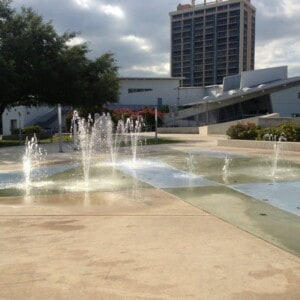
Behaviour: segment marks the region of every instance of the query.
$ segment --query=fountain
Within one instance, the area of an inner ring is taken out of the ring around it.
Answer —
[[[280,159],[284,138],[283,133],[276,142],[273,135],[270,145],[274,145],[272,157],[254,157],[241,153],[222,152],[205,149],[181,150],[168,150],[164,152],[152,152],[140,159],[137,155],[143,123],[142,118],[131,118],[120,120],[115,127],[109,114],[95,114],[93,119],[91,115],[83,120],[75,110],[72,120],[72,132],[74,136],[74,155],[80,155],[81,165],[52,165],[45,168],[49,175],[47,181],[43,178],[32,182],[33,168],[35,161],[39,161],[42,152],[38,148],[36,138],[26,142],[26,149],[24,157],[24,177],[27,186],[33,187],[29,193],[67,193],[71,192],[82,193],[82,205],[93,207],[94,200],[98,193],[107,192],[112,193],[116,192],[129,194],[129,201],[142,203],[144,198],[143,189],[161,189],[178,197],[204,210],[259,236],[268,240],[283,243],[290,249],[300,252],[300,245],[294,242],[296,234],[300,233],[299,223],[300,209],[299,193],[300,167],[297,163],[286,163]],[[17,178],[16,174],[0,172],[0,195],[7,187],[7,183]],[[281,230],[282,227],[292,226],[295,234]],[[17,195],[13,189],[10,195]],[[94,191],[93,197],[89,192]],[[55,167],[56,171],[49,171]]]
[[[271,175],[272,179],[275,180],[278,167],[278,162],[279,160],[282,143],[281,142],[287,141],[287,139],[285,135],[285,133],[281,133],[281,134],[278,139],[278,141],[275,139],[277,138],[275,134],[273,137],[273,162],[272,166]]]
[[[193,153],[189,152],[191,153],[188,153],[187,161],[187,165],[188,175],[189,173],[191,177],[193,173],[194,164],[193,163]]]
[[[113,137],[111,134],[110,149],[112,166],[113,165],[114,167],[117,161],[119,150],[121,144],[124,140],[125,126],[125,124],[123,120],[119,120],[116,129],[116,131]]]
[[[82,160],[84,179],[85,187],[88,188],[89,180],[89,176],[91,160],[94,148],[94,142],[93,125],[93,121],[90,114],[89,115],[87,121],[83,118],[81,118],[78,122],[78,127],[79,147],[80,151],[81,149],[82,156]]]
[[[223,168],[222,169],[222,173],[223,177],[222,177],[225,184],[228,184],[229,183],[228,179],[230,175],[230,165],[232,161],[232,158],[230,158],[226,155]]]
[[[116,165],[121,144],[130,145],[132,159],[132,163],[135,164],[137,157],[137,151],[140,140],[140,134],[144,125],[143,119],[142,117],[132,118],[127,118],[125,122],[122,119],[118,121],[115,131],[113,122],[109,113],[95,114],[94,121],[89,113],[87,120],[81,118],[76,110],[73,113],[71,132],[73,134],[74,144],[74,149],[81,151],[84,179],[86,189],[88,190],[91,161],[94,155],[97,151],[101,154],[110,153],[112,167]]]
[[[29,140],[27,136],[25,142],[25,153],[23,156],[23,165],[24,183],[26,191],[29,192],[30,187],[32,183],[32,171],[34,166],[45,157],[46,153],[46,152],[41,149],[38,145],[36,134],[34,134],[34,136],[30,139]]]
[[[132,160],[135,165],[136,161],[137,155],[137,150],[140,140],[140,134],[144,125],[143,117],[139,116],[135,120],[131,117],[132,118],[127,118],[125,125],[125,133],[127,137],[129,134],[131,147],[132,153]]]
[[[273,162],[271,174],[272,179],[275,180],[276,176],[276,175],[278,164],[279,155],[280,151],[280,147],[279,143],[275,142],[273,146]]]

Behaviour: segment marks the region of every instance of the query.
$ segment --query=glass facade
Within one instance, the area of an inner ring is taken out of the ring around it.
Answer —
[[[182,11],[180,9],[175,12],[170,14],[171,18],[171,76],[178,77],[185,77],[182,84],[184,86],[205,86],[223,83],[223,77],[237,74],[241,71],[254,69],[254,51],[255,29],[255,10],[246,4],[250,0],[229,0],[206,5],[200,5],[192,6]]]

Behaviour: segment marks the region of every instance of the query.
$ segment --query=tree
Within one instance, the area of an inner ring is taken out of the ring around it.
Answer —
[[[69,47],[68,42],[77,35],[73,32],[58,35],[50,22],[44,22],[42,17],[38,15],[30,8],[23,7],[19,13],[11,7],[11,0],[0,0],[0,117],[6,107],[21,105],[40,105],[44,104],[53,105],[57,103],[76,106],[89,105],[100,105],[106,102],[116,102],[118,98],[119,81],[117,77],[118,71],[113,53],[107,53],[94,60],[87,59],[88,49],[86,43]]]

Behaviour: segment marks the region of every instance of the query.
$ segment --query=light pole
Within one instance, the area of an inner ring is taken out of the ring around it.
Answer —
[[[157,142],[158,135],[157,137],[158,125],[158,111],[156,106],[155,108],[155,139]]]
[[[58,136],[59,148],[59,152],[63,152],[62,145],[62,117],[61,104],[58,104],[58,130],[59,128]]]
[[[22,138],[21,125],[21,112],[18,112],[19,122],[18,126],[19,124],[19,143],[21,146],[22,142]]]
[[[202,99],[205,101],[205,105],[206,117],[206,125],[210,124],[209,123],[209,117],[208,104],[208,100],[209,96],[207,96]]]
[[[178,86],[177,89],[177,109],[178,109],[180,102],[180,96],[179,91],[180,93],[180,86]]]

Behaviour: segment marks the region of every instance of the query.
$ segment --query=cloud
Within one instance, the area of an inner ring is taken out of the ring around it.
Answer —
[[[125,16],[124,12],[123,11],[119,6],[105,5],[101,5],[100,8],[105,14],[114,16],[115,17],[120,18],[124,18]]]
[[[261,44],[256,47],[256,68],[264,68],[284,65],[288,65],[290,68],[290,75],[296,75],[295,73],[300,66],[300,41],[295,41],[295,39],[291,37],[285,37],[287,38],[277,39],[265,44]]]
[[[261,1],[253,1],[255,4],[258,13],[265,16],[266,17],[280,17],[283,19],[287,17],[292,17],[299,16],[300,6],[299,0],[273,0],[271,6],[270,5],[270,1],[263,0]]]
[[[284,14],[288,17],[295,17],[299,18],[300,6],[299,0],[283,0],[284,8]]]
[[[75,37],[73,38],[67,42],[68,47],[69,46],[73,46],[81,44],[87,42],[81,37]]]
[[[90,9],[91,5],[91,1],[89,0],[75,0],[75,3],[80,7],[84,9]]]
[[[177,3],[172,0],[156,0],[148,1],[126,0],[41,0],[14,0],[13,4],[19,9],[22,5],[32,7],[37,13],[42,15],[45,21],[53,20],[53,24],[56,30],[61,34],[66,31],[73,31],[80,32],[79,37],[86,42],[91,50],[89,54],[92,59],[108,51],[113,52],[118,62],[122,76],[164,76],[170,76],[169,62],[170,58],[170,23],[169,12],[176,10]],[[300,46],[297,40],[300,30],[300,0],[250,0],[256,8],[256,68],[267,67],[277,65],[289,65],[289,75],[300,75],[299,59],[300,55]]]
[[[169,74],[169,64],[167,63],[162,63],[158,65],[135,65],[131,67],[131,71],[141,72],[144,74],[156,74],[160,76],[168,76]]]
[[[77,6],[81,9],[92,11],[97,11],[101,13],[121,19],[125,17],[125,14],[121,7],[117,5],[113,5],[102,3],[98,1],[94,0],[73,0]]]
[[[132,35],[129,35],[121,37],[121,40],[124,41],[124,42],[132,45],[132,47],[139,47],[137,48],[143,51],[148,52],[151,50],[151,46],[149,42],[146,39],[142,38]]]
[[[289,69],[289,76],[293,76],[300,75],[300,45],[296,37],[299,35],[300,29],[300,22],[298,21],[300,13],[300,5],[299,0],[253,0],[253,5],[257,7],[256,14],[256,45],[255,50],[256,54],[255,63],[255,68],[264,68],[282,65],[287,65]]]

